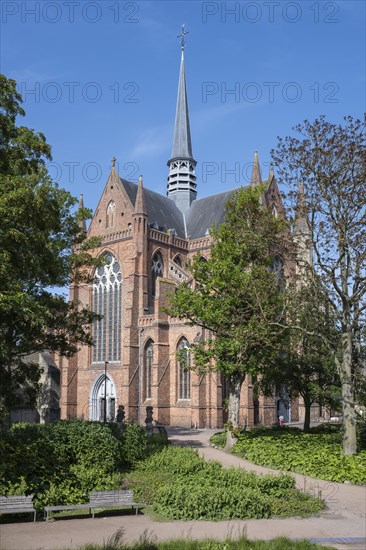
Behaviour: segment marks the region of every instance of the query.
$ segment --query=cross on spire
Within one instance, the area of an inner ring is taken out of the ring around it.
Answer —
[[[112,159],[111,158],[112,168],[116,167],[115,166],[115,163],[117,159],[116,158],[114,155]]]
[[[181,33],[176,37],[179,38],[180,38],[181,48],[182,51],[184,51],[185,43],[186,45],[185,39],[185,35],[189,34],[188,33],[188,30],[187,32],[184,30],[186,25],[182,24],[182,28]]]

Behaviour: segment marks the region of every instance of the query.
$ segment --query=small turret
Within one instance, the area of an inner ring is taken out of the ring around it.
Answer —
[[[308,209],[306,204],[306,200],[304,192],[304,186],[302,180],[299,181],[297,203],[295,210],[295,217],[293,233],[294,241],[297,246],[297,252],[298,262],[300,269],[306,265],[311,267],[313,263],[311,239],[312,235],[310,223],[308,217]]]
[[[143,180],[141,175],[140,174],[137,192],[134,209],[134,215],[140,214],[145,215],[147,216],[147,212],[145,199],[145,195],[143,185]]]
[[[79,220],[78,224],[81,230],[85,232],[85,234],[87,230],[86,225],[86,220],[83,218]],[[78,211],[80,211],[85,208],[84,207],[83,194],[80,194],[79,202],[78,207]]]
[[[257,151],[255,151],[254,155],[254,159],[252,172],[250,185],[253,187],[260,185],[262,182],[261,170],[260,168]]]

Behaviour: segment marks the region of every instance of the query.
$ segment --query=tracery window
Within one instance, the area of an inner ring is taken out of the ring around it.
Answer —
[[[106,264],[97,268],[95,274],[93,286],[93,311],[98,314],[103,316],[101,320],[94,321],[93,330],[94,345],[93,350],[93,362],[116,361],[120,361],[121,355],[121,328],[122,306],[122,275],[119,263],[111,254],[106,254]]]
[[[173,260],[175,264],[176,264],[180,267],[182,267],[183,266],[181,257],[178,255],[176,255]]]
[[[158,277],[163,275],[163,260],[161,255],[158,251],[152,258],[151,271],[151,293],[152,299],[153,301],[156,295],[156,281]]]
[[[116,205],[114,201],[110,201],[107,207],[106,218],[106,226],[107,228],[114,227],[115,225],[115,217]]]
[[[190,350],[188,341],[183,337],[178,344],[178,372],[179,376],[178,387],[178,393],[179,399],[190,399],[190,373],[191,361]]]
[[[153,358],[153,344],[152,340],[149,340],[145,347],[144,359],[145,373],[145,399],[150,399],[151,397],[152,380]]]

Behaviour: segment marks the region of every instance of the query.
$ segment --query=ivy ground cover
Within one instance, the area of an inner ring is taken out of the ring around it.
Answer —
[[[296,490],[294,479],[289,475],[267,475],[261,476],[235,468],[224,469],[219,462],[213,461],[207,462],[194,450],[189,448],[167,447],[139,464],[134,472],[128,474],[125,481],[129,487],[133,488],[137,500],[152,506],[154,511],[167,519],[190,520],[218,520],[281,517],[312,514],[323,508],[323,502]]]
[[[344,456],[342,450],[342,434],[339,427],[332,426],[324,428],[320,427],[307,434],[297,429],[288,429],[284,428],[276,429],[255,429],[238,434],[238,440],[234,446],[232,452],[256,464],[285,471],[291,471],[307,475],[316,478],[338,482],[349,482],[355,484],[366,484],[366,450],[362,448],[357,455]],[[225,435],[217,434],[211,438],[211,443],[217,446],[223,446],[225,442]]]

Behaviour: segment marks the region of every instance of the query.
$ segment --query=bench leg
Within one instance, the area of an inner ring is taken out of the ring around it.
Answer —
[[[34,515],[34,522],[36,522],[36,513],[37,513],[35,510]]]

